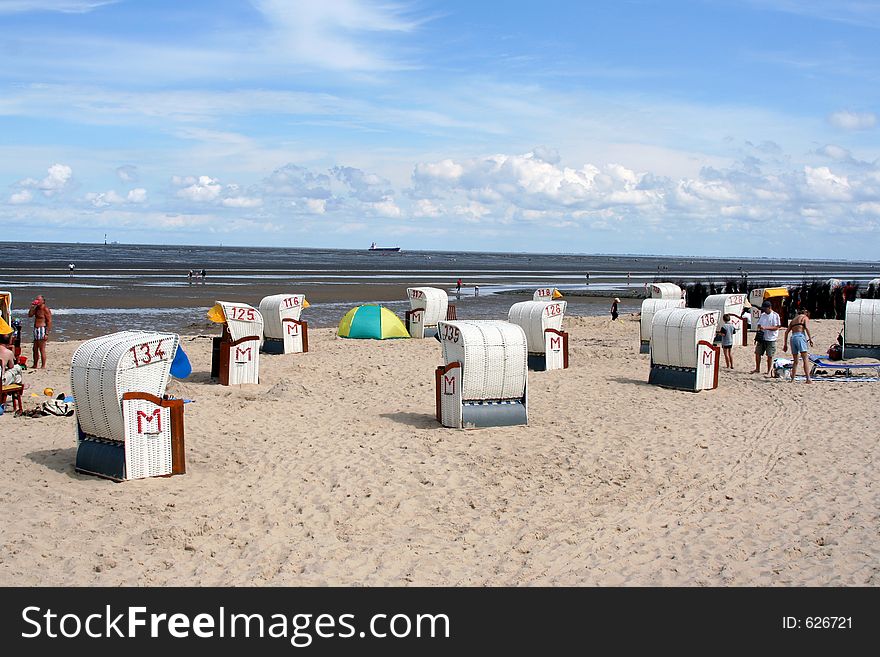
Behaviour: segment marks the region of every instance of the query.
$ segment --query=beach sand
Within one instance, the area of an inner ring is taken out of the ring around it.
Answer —
[[[260,386],[225,387],[209,382],[210,340],[206,337],[183,338],[195,372],[189,380],[171,383],[168,393],[196,400],[186,406],[186,475],[116,483],[75,473],[75,418],[0,416],[4,457],[0,466],[0,497],[4,518],[0,550],[0,582],[4,585],[760,585],[877,585],[880,566],[877,423],[879,383],[788,383],[748,374],[754,363],[751,347],[735,348],[735,371],[722,369],[719,390],[690,393],[647,385],[648,355],[638,355],[638,321],[626,316],[615,324],[604,318],[566,318],[571,337],[571,369],[529,375],[530,426],[464,431],[442,428],[434,418],[433,368],[441,362],[440,345],[433,339],[376,342],[338,339],[330,329],[311,331],[310,354],[264,357]],[[49,343],[50,369],[27,373],[26,407],[43,400],[27,396],[48,386],[69,393],[69,362],[76,342]],[[814,321],[817,353],[835,341],[840,321]]]

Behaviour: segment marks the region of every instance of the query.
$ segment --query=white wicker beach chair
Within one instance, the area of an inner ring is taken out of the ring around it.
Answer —
[[[567,305],[567,301],[526,301],[514,304],[509,311],[509,321],[523,328],[527,338],[528,364],[530,369],[541,371],[568,368],[568,333],[562,331],[562,323]]]
[[[308,327],[307,322],[299,320],[305,304],[305,296],[301,294],[279,294],[265,297],[260,303],[259,310],[264,322],[263,329],[264,342],[262,348],[263,353],[278,354],[301,353],[308,352]]]
[[[528,424],[527,401],[527,342],[525,332],[517,325],[501,321],[441,321],[438,326],[438,333],[441,340],[445,365],[438,367],[435,373],[436,395],[436,415],[439,422],[446,427],[467,428]]]
[[[852,302],[847,302],[844,322],[842,358],[847,359],[862,357],[880,360],[880,299],[859,299]]]
[[[216,303],[222,308],[225,319],[222,336],[214,339],[212,359],[212,377],[217,378],[222,385],[259,384],[259,360],[263,331],[263,318],[258,310],[244,303],[217,301]]]
[[[670,299],[650,298],[643,301],[641,306],[640,321],[640,353],[649,353],[650,349],[652,321],[655,313],[659,310],[670,308],[685,308],[685,303],[684,299]]]
[[[714,339],[718,324],[719,311],[679,308],[658,310],[654,315],[652,323],[650,372],[648,382],[656,385],[693,391],[717,388],[720,348],[714,345]]]
[[[717,294],[708,296],[703,303],[703,308],[709,310],[715,310],[719,311],[719,321],[723,323],[723,316],[729,313],[731,322],[735,327],[740,338],[740,344],[744,346],[748,344],[748,326],[743,317],[746,300],[746,295],[742,294]],[[721,342],[721,335],[716,335],[716,341]]]
[[[650,287],[651,289],[651,298],[658,299],[663,299],[676,300],[682,298],[682,290],[679,286],[672,283],[663,282],[659,283],[652,283]]]
[[[539,288],[534,292],[533,297],[533,301],[545,301],[549,302],[554,300],[555,295],[561,296],[556,288],[552,287],[546,287],[542,288]]]
[[[179,338],[178,334],[143,331],[123,331],[83,342],[73,354],[71,368],[71,386],[75,402],[78,430],[77,471],[120,481],[124,480],[185,473],[183,418],[183,400],[163,399]]]
[[[416,338],[432,337],[436,335],[438,322],[454,317],[455,306],[451,306],[448,302],[448,295],[443,289],[430,287],[414,287],[406,289],[411,305],[411,309],[405,313],[405,321],[407,329],[411,337]]]

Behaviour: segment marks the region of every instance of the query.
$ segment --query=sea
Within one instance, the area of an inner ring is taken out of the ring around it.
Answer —
[[[745,278],[756,283],[787,283],[834,278],[865,283],[880,276],[880,263],[837,260],[800,261],[777,259],[733,258],[718,259],[681,256],[610,255],[424,251],[379,252],[367,250],[106,244],[0,243],[0,289],[13,293],[13,316],[24,318],[26,330],[31,327],[25,313],[34,295],[43,294],[54,314],[54,340],[77,340],[125,329],[163,330],[191,334],[218,332],[206,319],[206,311],[218,300],[247,303],[256,307],[265,295],[303,292],[312,305],[302,314],[311,327],[335,327],[346,311],[361,303],[380,303],[401,316],[409,307],[405,289],[416,284],[446,289],[460,319],[505,319],[512,303],[531,298],[536,287],[557,287],[568,301],[568,315],[600,315],[609,313],[609,295],[622,297],[621,313],[639,311],[641,293],[651,281],[720,282]],[[189,270],[206,270],[205,278],[188,276]],[[456,280],[462,279],[462,290],[457,294]]]

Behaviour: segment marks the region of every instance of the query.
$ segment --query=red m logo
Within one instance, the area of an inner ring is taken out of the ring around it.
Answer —
[[[703,352],[702,358],[703,362],[703,365],[708,366],[712,366],[714,358],[714,352],[708,350]]]
[[[299,334],[299,325],[291,322],[286,322],[286,330],[287,334],[295,336]]]
[[[250,347],[245,348],[237,347],[235,349],[235,362],[250,362],[252,359],[252,348]]]
[[[160,409],[156,408],[151,414],[138,410],[136,414],[138,431],[139,434],[147,433],[154,434],[161,433],[161,414]],[[154,432],[152,429],[152,422],[155,418],[156,422],[156,428]],[[144,423],[146,423],[148,431],[144,431]]]
[[[562,347],[561,344],[561,337],[550,337],[550,349],[553,351],[560,351]]]
[[[444,375],[444,384],[443,391],[445,395],[455,395],[455,387],[456,381],[455,376],[451,377]]]

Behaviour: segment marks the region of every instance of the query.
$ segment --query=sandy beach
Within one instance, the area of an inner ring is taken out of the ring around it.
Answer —
[[[195,368],[192,378],[171,383],[168,393],[195,400],[185,408],[187,475],[116,483],[75,473],[75,418],[0,416],[5,458],[0,465],[0,498],[5,518],[0,551],[0,582],[4,585],[487,585],[836,586],[877,585],[880,568],[877,409],[878,383],[787,383],[748,373],[754,364],[752,347],[735,348],[735,371],[722,370],[719,389],[694,394],[647,385],[648,355],[638,355],[638,321],[627,314],[617,323],[601,317],[565,318],[571,337],[571,368],[529,375],[530,426],[462,431],[443,428],[434,419],[433,369],[442,361],[436,340],[339,340],[331,328],[311,331],[310,354],[264,357],[259,386],[223,387],[209,380],[210,338],[188,336],[181,341]],[[26,372],[25,406],[34,407],[46,385],[69,393],[69,362],[77,342],[49,343],[50,369]],[[814,321],[815,351],[822,352],[836,339],[840,321]]]

